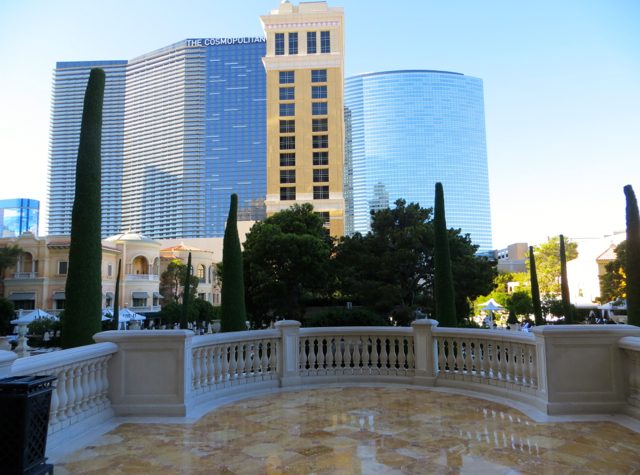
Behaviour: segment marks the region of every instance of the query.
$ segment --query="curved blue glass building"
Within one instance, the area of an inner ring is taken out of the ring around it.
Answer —
[[[345,234],[363,233],[370,231],[370,210],[391,206],[399,198],[418,203],[424,207],[433,207],[436,182],[443,182],[448,227],[461,228],[463,234],[470,233],[473,243],[480,245],[479,254],[492,250],[490,203],[482,79],[451,72],[422,70],[404,70],[362,74],[345,80],[345,124],[346,130],[344,188],[346,211]]]
[[[38,236],[39,228],[39,220],[40,202],[36,200],[21,198],[9,199],[0,200],[0,237],[17,237],[26,232],[30,232]]]

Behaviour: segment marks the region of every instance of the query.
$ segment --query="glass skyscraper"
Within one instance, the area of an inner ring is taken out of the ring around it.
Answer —
[[[345,80],[345,125],[346,129],[344,187],[346,212],[345,221],[345,234],[363,233],[370,231],[370,211],[392,206],[398,198],[417,203],[424,207],[432,207],[435,199],[435,182],[443,182],[448,227],[461,228],[463,234],[469,233],[473,243],[479,245],[479,253],[492,251],[492,239],[483,90],[482,79],[451,72],[420,70],[407,70],[362,74]]]
[[[6,199],[0,201],[0,237],[17,237],[26,232],[30,232],[37,235],[39,226],[39,213],[40,203],[38,200],[24,199]]]
[[[52,122],[49,192],[49,234],[69,234],[74,189],[75,169],[83,99],[89,72],[92,67],[102,67],[107,74],[102,139],[103,168],[102,233],[105,237],[130,229],[156,239],[223,236],[231,194],[237,192],[239,199],[239,219],[260,219],[266,216],[264,201],[266,192],[266,76],[261,60],[266,51],[265,38],[187,39],[128,61],[104,61],[58,63],[54,75],[54,106]]]

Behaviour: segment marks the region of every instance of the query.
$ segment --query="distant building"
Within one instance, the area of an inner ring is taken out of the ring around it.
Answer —
[[[26,232],[29,232],[37,235],[39,228],[39,220],[40,202],[36,200],[21,198],[11,199],[0,200],[0,237],[16,237]]]
[[[499,271],[516,273],[529,272],[526,263],[527,261],[528,243],[514,243],[503,249],[493,251],[493,257],[497,262],[497,268]]]

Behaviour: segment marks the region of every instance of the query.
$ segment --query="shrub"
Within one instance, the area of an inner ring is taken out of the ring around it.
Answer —
[[[359,309],[331,309],[318,314],[305,320],[302,326],[306,328],[315,327],[341,327],[364,326],[391,326],[389,320],[382,317],[378,314],[371,311]]]
[[[466,319],[459,320],[458,323],[458,327],[461,328],[483,328],[483,326],[479,324],[474,320],[471,318],[464,318]]]

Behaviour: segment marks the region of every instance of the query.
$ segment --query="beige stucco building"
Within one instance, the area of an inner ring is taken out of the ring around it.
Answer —
[[[344,12],[342,7],[328,7],[327,2],[306,2],[295,6],[287,1],[279,4],[278,9],[260,17],[267,42],[267,53],[263,60],[267,75],[267,189],[266,204],[268,216],[289,207],[294,203],[312,203],[333,236],[341,236],[344,232],[343,168],[344,155]]]
[[[187,245],[181,242],[181,244],[172,246],[160,250],[161,260],[161,268],[164,271],[172,260],[178,260],[186,265],[188,261],[188,256],[191,252],[192,261],[193,275],[197,275],[199,282],[197,292],[197,297],[207,301],[215,305],[220,305],[220,282],[217,275],[216,266],[216,261],[214,261],[214,252]]]

